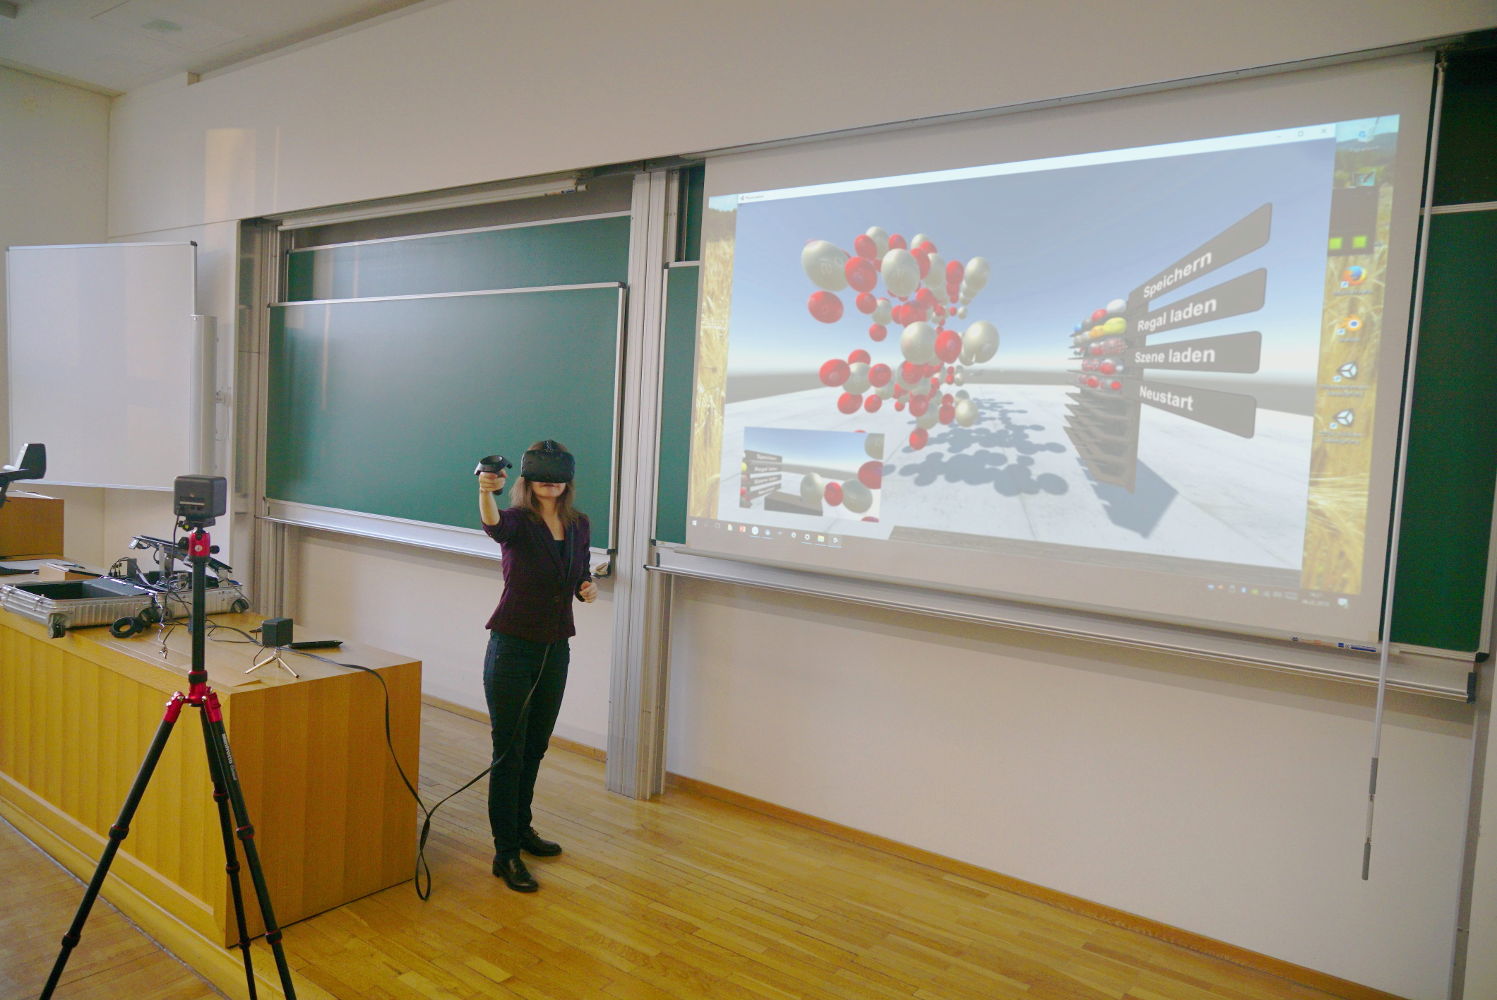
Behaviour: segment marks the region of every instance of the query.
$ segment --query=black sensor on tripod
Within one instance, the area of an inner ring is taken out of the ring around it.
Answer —
[[[221,476],[185,475],[176,478],[174,482],[174,502],[176,515],[192,527],[204,527],[213,524],[217,518],[225,513],[227,508],[227,489],[226,478]]]

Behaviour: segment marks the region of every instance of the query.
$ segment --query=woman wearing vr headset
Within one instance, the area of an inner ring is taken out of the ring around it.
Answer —
[[[515,891],[535,892],[539,885],[521,858],[521,850],[539,858],[559,855],[562,847],[539,836],[533,828],[531,805],[536,778],[562,703],[569,660],[568,638],[575,634],[571,601],[592,602],[598,593],[588,568],[590,538],[588,518],[574,509],[573,456],[559,443],[549,440],[534,443],[524,454],[511,506],[501,511],[495,498],[507,483],[505,472],[478,472],[479,508],[483,530],[502,546],[503,596],[487,624],[490,634],[484,665],[484,683],[492,728],[494,765],[489,780],[488,808],[495,849],[493,873]]]

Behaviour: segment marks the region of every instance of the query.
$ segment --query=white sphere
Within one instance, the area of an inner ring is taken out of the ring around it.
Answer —
[[[957,424],[962,427],[971,427],[978,419],[978,410],[975,402],[968,398],[959,398],[954,407],[955,414],[954,418]]]
[[[913,294],[919,285],[920,277],[918,262],[908,250],[895,248],[890,250],[884,255],[882,263],[882,275],[888,291],[893,295],[903,298]],[[845,273],[842,279],[845,285]]]
[[[939,418],[939,407],[936,403],[932,402],[928,409],[918,417],[916,419],[916,425],[920,428],[928,430],[935,426],[938,422]]]
[[[878,254],[881,258],[889,249],[889,234],[882,228],[877,226],[873,226],[866,230],[865,234],[873,240]]]
[[[963,276],[963,286],[971,288],[974,293],[981,290],[987,285],[990,275],[990,263],[984,258],[980,256],[973,258],[967,262]]]
[[[869,367],[868,363],[857,362],[849,365],[849,375],[842,387],[845,392],[861,396],[869,387],[868,373]]]
[[[867,434],[865,437],[865,452],[871,459],[882,459],[883,455],[884,441],[884,434]]]
[[[850,256],[844,250],[825,240],[813,240],[806,244],[801,253],[801,264],[808,278],[817,286],[828,291],[836,292],[847,288],[845,265]]]
[[[1115,299],[1106,304],[1106,310],[1109,315],[1120,315],[1126,308],[1126,300],[1122,299]]]
[[[811,473],[804,476],[801,481],[799,491],[802,500],[808,504],[820,505],[824,497],[826,482],[821,476]]]
[[[937,360],[934,350],[937,332],[932,324],[922,321],[918,321],[906,327],[900,338],[900,346],[902,354],[907,360],[916,364],[931,364]]]
[[[999,346],[999,333],[995,325],[987,321],[980,320],[971,324],[963,335],[963,345],[970,346],[975,363],[985,363],[995,355]]]
[[[892,308],[887,298],[877,298],[875,309],[871,317],[873,323],[875,323],[886,326],[892,323]]]
[[[853,479],[842,483],[843,499],[843,505],[850,513],[861,514],[871,509],[873,498],[872,492],[860,480]]]

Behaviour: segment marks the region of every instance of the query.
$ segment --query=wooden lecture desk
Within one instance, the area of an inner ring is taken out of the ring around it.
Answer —
[[[412,878],[415,863],[416,807],[386,748],[383,689],[374,676],[288,651],[282,654],[299,679],[274,664],[245,673],[266,650],[224,627],[255,628],[261,617],[227,613],[210,615],[205,657],[210,687],[218,694],[276,920],[283,926]],[[78,628],[51,639],[45,624],[0,609],[0,814],[85,881],[91,877],[173,692],[186,690],[192,642],[185,620],[165,633],[156,625],[129,639],[114,639],[107,627]],[[180,956],[202,956],[238,941],[216,802],[213,798],[199,708],[184,707],[103,886],[102,894]],[[420,662],[342,638],[342,648],[315,651],[318,655],[377,669],[389,689],[392,744],[408,779],[417,784],[420,723]],[[236,836],[247,919],[252,937],[264,933],[254,887]],[[298,638],[322,635],[298,622]]]

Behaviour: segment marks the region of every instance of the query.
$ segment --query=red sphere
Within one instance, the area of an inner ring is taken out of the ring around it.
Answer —
[[[938,419],[941,424],[951,424],[954,420],[954,406],[946,405],[942,405],[938,412]]]
[[[870,292],[860,292],[855,299],[855,307],[861,312],[870,316],[877,308],[877,298]]]
[[[924,448],[928,442],[929,438],[928,432],[922,428],[918,428],[911,432],[909,438],[909,442],[912,449],[916,450],[920,450]]]
[[[1088,376],[1085,381],[1087,386],[1092,388],[1096,388],[1100,386],[1100,380],[1095,376]]]
[[[937,304],[933,291],[927,287],[921,287],[917,291],[914,297],[916,303],[929,308],[934,308]]]
[[[960,356],[962,349],[962,339],[960,335],[949,329],[942,329],[937,334],[935,345],[935,353],[943,361],[949,363],[955,362]]]
[[[1097,309],[1091,314],[1090,319],[1093,324],[1100,323],[1107,315],[1106,309]]]
[[[859,410],[862,404],[862,396],[848,392],[844,392],[839,397],[837,405],[839,410],[845,414],[852,414]]]
[[[849,353],[847,360],[849,364],[858,363],[868,364],[870,360],[870,355],[865,349],[855,349]]]
[[[931,240],[923,240],[913,249],[922,250],[928,255],[936,253],[937,249]]]
[[[914,416],[919,417],[923,415],[928,409],[930,404],[928,396],[917,396],[910,399],[910,411]]]
[[[886,337],[888,332],[886,326],[877,323],[869,325],[868,334],[871,340],[878,342],[883,341]]]
[[[890,249],[907,249],[907,240],[901,235],[896,233],[889,236],[888,245]]]
[[[912,255],[917,262],[922,281],[928,276],[931,265],[930,257],[928,252],[917,248],[911,251]]]
[[[858,481],[870,489],[877,489],[881,487],[883,463],[877,460],[866,462],[860,466],[857,475]]]
[[[823,323],[833,323],[840,319],[843,313],[843,305],[840,299],[834,294],[824,290],[813,293],[808,300],[808,308],[812,316]]]
[[[878,394],[871,393],[866,396],[863,403],[863,407],[866,412],[871,413],[877,412],[880,408],[882,403],[882,399]]]
[[[878,256],[877,245],[873,238],[864,234],[856,237],[853,242],[854,251],[859,256],[872,261]]]
[[[893,374],[888,365],[881,363],[870,366],[868,373],[868,378],[871,385],[875,387],[881,387],[888,384],[891,379]]]
[[[839,386],[845,383],[850,374],[848,362],[836,358],[826,361],[819,370],[819,376],[824,385],[831,387]]]
[[[861,256],[855,256],[849,258],[844,266],[845,275],[848,285],[858,292],[871,292],[877,283],[879,272],[868,258]]]
[[[948,287],[955,286],[959,287],[960,283],[963,279],[964,275],[964,263],[954,260],[947,262],[945,271]]]
[[[827,503],[833,506],[837,506],[841,504],[843,499],[843,490],[841,485],[835,482],[831,482],[826,484],[824,491],[824,498]]]

